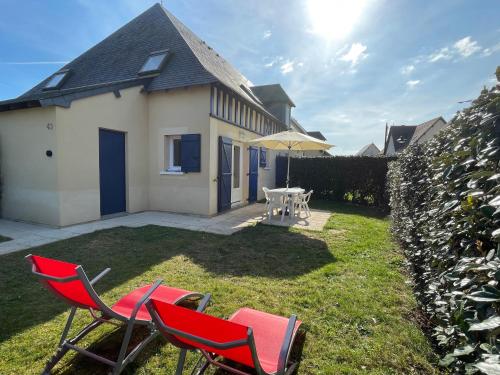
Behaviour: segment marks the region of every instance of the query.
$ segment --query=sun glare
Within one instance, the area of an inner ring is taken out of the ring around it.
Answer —
[[[367,0],[307,0],[307,6],[311,23],[311,31],[329,40],[337,39],[341,39],[348,35],[359,20],[366,6]]]

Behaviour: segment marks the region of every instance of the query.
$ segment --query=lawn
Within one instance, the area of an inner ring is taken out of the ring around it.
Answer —
[[[0,257],[0,374],[40,374],[46,360],[52,355],[68,313],[68,307],[57,300],[36,281],[23,258],[29,252],[82,264],[91,277],[109,265],[113,270],[95,286],[106,302],[111,303],[134,288],[159,278],[163,278],[165,284],[213,294],[213,302],[207,312],[225,318],[242,305],[286,316],[295,313],[302,319],[305,333],[301,334],[295,354],[301,358],[298,374],[437,374],[432,365],[435,360],[430,345],[413,319],[416,305],[402,268],[403,258],[390,239],[387,220],[370,210],[347,205],[333,204],[326,207],[334,212],[323,232],[311,232],[259,225],[230,236],[223,236],[155,226],[110,229]],[[152,374],[173,374],[178,351],[159,337],[123,373]],[[56,374],[107,374],[107,367],[70,352],[55,369]],[[122,332],[111,326],[101,328],[85,339],[86,343],[97,341],[93,349],[105,354],[115,350]],[[89,321],[88,313],[82,311],[77,314],[82,324]],[[192,366],[197,356],[188,353],[187,366]]]

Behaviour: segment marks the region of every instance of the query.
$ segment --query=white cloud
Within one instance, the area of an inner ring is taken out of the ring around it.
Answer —
[[[420,84],[421,81],[419,80],[410,80],[406,82],[406,84],[409,88],[413,88],[419,84]]]
[[[481,48],[477,42],[472,40],[470,36],[467,36],[455,42],[454,47],[460,55],[464,57],[468,57],[482,49]]]
[[[448,60],[452,58],[453,54],[448,47],[445,47],[433,53],[429,56],[429,61],[432,62],[436,62],[440,60]]]
[[[269,68],[273,67],[273,66],[282,61],[283,61],[283,57],[281,56],[277,56],[267,63],[263,65],[265,66],[263,67]]]
[[[487,48],[486,48],[483,50],[481,55],[484,57],[486,57],[490,56],[495,53],[499,51],[500,51],[500,43],[497,44],[491,47]]]
[[[268,39],[272,36],[272,32],[270,30],[266,30],[268,31],[265,31],[263,35],[263,39]]]
[[[448,60],[460,57],[467,58],[471,56],[477,52],[481,50],[481,48],[477,42],[473,40],[469,35],[457,41],[451,46],[444,47],[434,52],[428,56],[428,62],[436,62],[442,60]],[[487,49],[482,52],[487,55],[491,52]]]
[[[353,43],[350,48],[349,51],[340,57],[340,60],[348,62],[350,62],[352,67],[356,66],[360,61],[367,57],[367,53],[364,52],[367,50],[367,46],[364,45],[360,43]]]
[[[285,75],[294,71],[294,65],[295,65],[294,61],[287,60],[284,64],[281,65],[280,69],[282,74]]]
[[[296,65],[299,67],[303,67],[304,65],[304,63],[302,62],[300,62]]]
[[[412,73],[415,69],[415,65],[407,65],[402,68],[401,69],[401,73],[405,75],[408,75]]]

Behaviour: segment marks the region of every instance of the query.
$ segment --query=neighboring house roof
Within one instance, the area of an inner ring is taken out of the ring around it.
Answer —
[[[248,80],[216,52],[158,3],[147,10],[63,67],[59,71],[69,69],[68,77],[58,90],[44,90],[46,83],[50,80],[51,76],[17,98],[0,102],[0,111],[12,109],[51,105],[69,106],[72,100],[83,97],[133,86],[144,86],[145,91],[150,92],[220,82],[271,116],[276,119],[254,96],[250,90]],[[158,75],[145,77],[137,74],[152,52],[169,50],[168,60]]]
[[[415,131],[416,126],[399,125],[394,125],[396,126],[391,126],[389,132],[384,149],[384,155],[386,152],[390,141],[392,138],[395,152],[398,152],[407,147],[411,140]]]
[[[396,153],[407,147],[408,145],[418,143],[429,133],[436,127],[446,125],[446,122],[442,116],[439,116],[418,125],[403,125],[391,126],[386,141],[384,149],[384,154],[386,154],[390,140],[393,139],[394,149]]]
[[[356,156],[375,156],[380,155],[381,151],[380,150],[374,143],[370,143],[362,148],[361,150],[356,153]]]
[[[283,88],[282,88],[280,84],[272,84],[268,85],[252,86],[251,88],[252,92],[264,103],[285,102],[289,104],[293,107],[295,107],[295,105]]]
[[[302,126],[295,118],[291,117],[290,121],[291,127],[298,129],[296,130],[304,134],[308,134],[307,132]]]
[[[315,138],[325,141],[327,140],[320,131],[310,131],[312,132],[307,132],[307,134]]]
[[[414,144],[419,142],[434,126],[438,125],[438,123],[445,124],[447,123],[441,115],[440,117],[438,117],[418,125],[416,128],[414,133],[410,142],[410,144]]]

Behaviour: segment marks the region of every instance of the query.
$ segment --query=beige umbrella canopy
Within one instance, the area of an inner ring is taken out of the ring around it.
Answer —
[[[334,146],[323,141],[305,134],[289,130],[286,131],[259,138],[249,141],[250,144],[275,150],[288,150],[287,181],[286,179],[287,188],[289,185],[290,151],[303,151],[322,150],[326,150]]]

